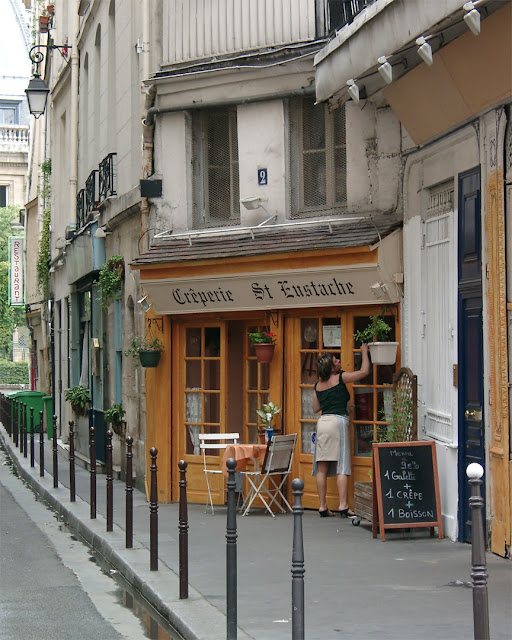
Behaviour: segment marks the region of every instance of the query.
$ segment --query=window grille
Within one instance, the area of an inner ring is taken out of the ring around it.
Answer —
[[[344,105],[330,114],[326,105],[315,105],[312,97],[292,101],[290,111],[290,166],[291,174],[290,187],[291,218],[333,214],[333,210],[339,212],[346,210],[346,147],[345,110]]]
[[[350,24],[359,13],[367,6],[373,3],[376,0],[327,0],[328,18],[328,22],[329,34],[333,34],[347,24]]]
[[[193,224],[194,229],[201,228],[238,224],[240,219],[238,148],[236,107],[201,111],[193,114],[194,199]]]

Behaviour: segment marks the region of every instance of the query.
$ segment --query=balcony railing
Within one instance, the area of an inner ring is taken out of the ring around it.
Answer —
[[[351,23],[358,14],[367,6],[374,3],[376,0],[327,0],[328,10],[328,30],[329,34],[333,34],[344,26]]]
[[[97,207],[96,194],[96,186],[98,170],[93,170],[90,174],[86,181],[85,192],[85,215],[87,216],[91,211]]]
[[[116,192],[114,186],[114,163],[113,159],[116,153],[110,153],[102,160],[99,166],[99,198],[100,202],[111,196],[116,195]]]
[[[81,189],[77,195],[77,209],[76,207],[77,213],[77,230],[82,228],[85,224],[86,220],[85,197],[86,192],[85,189]]]
[[[18,125],[0,125],[0,151],[5,152],[29,152],[29,130],[28,126]]]

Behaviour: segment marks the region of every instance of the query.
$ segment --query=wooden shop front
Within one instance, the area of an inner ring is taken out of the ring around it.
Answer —
[[[187,460],[188,499],[192,502],[206,502],[206,486],[197,434],[204,432],[239,432],[243,443],[258,441],[258,419],[255,411],[270,400],[282,408],[273,425],[285,434],[298,433],[292,475],[305,481],[304,507],[318,508],[315,480],[311,475],[316,418],[311,406],[317,358],[323,351],[341,353],[342,367],[349,370],[359,367],[361,356],[354,343],[353,332],[366,326],[370,315],[383,315],[393,329],[391,340],[400,337],[399,319],[400,281],[401,263],[401,230],[396,230],[372,244],[374,233],[358,246],[331,246],[291,251],[267,252],[257,255],[208,256],[208,245],[198,243],[204,252],[166,245],[166,251],[144,254],[133,266],[140,269],[141,285],[152,305],[151,314],[161,319],[161,336],[167,347],[158,368],[146,371],[146,448],[158,447],[159,500],[170,501],[178,500],[178,460]],[[351,388],[352,481],[367,480],[371,464],[371,443],[379,422],[384,421],[394,371],[399,367],[400,351],[395,366],[373,366],[369,377]],[[247,334],[261,329],[275,334],[276,345],[271,363],[259,362]],[[213,502],[224,503],[223,477],[219,475]],[[329,504],[336,507],[336,484],[333,478],[328,487]],[[312,246],[307,237],[301,239],[301,246]],[[382,284],[379,297],[375,296],[375,284]],[[210,463],[220,463],[220,457],[210,457]]]

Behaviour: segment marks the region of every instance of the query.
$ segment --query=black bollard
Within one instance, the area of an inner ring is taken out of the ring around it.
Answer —
[[[13,401],[13,423],[14,443],[17,448],[19,445],[19,423],[18,402],[15,398]]]
[[[133,548],[133,478],[132,463],[133,455],[132,451],[133,439],[131,436],[127,436],[126,439],[127,448],[126,455],[126,486],[125,490],[126,494],[126,543],[126,548]]]
[[[292,640],[304,640],[304,625],[305,621],[304,616],[304,552],[303,539],[302,516],[304,512],[301,501],[304,487],[304,482],[296,477],[292,482],[292,489],[294,497],[294,507],[293,505],[294,523],[292,563]]]
[[[23,452],[25,459],[27,456],[27,422],[26,403],[21,403],[21,427],[22,425],[21,451]]]
[[[237,463],[235,459],[229,458],[226,463],[228,471],[227,490],[227,518],[226,541],[226,588],[227,640],[236,640],[237,636],[237,537],[236,514],[236,498],[235,491],[236,487],[235,474]]]
[[[473,463],[467,466],[466,472],[471,488],[471,496],[468,501],[472,512],[472,571],[471,576],[473,580],[473,604],[474,640],[489,640],[489,617],[488,596],[485,546],[482,511],[484,502],[481,492],[482,478],[484,471],[483,467],[477,463]]]
[[[95,431],[95,427],[90,427],[90,497],[90,516],[91,520],[96,518],[96,454]]]
[[[180,489],[179,506],[179,595],[180,599],[188,599],[188,531],[189,527],[188,522],[187,492],[186,471],[188,465],[186,461],[180,460],[178,464],[180,476],[179,485]]]
[[[34,429],[34,409],[32,406],[30,409],[30,466],[33,467],[35,466],[35,453],[34,440],[35,436]]]
[[[150,473],[151,478],[150,493],[150,571],[158,571],[158,505],[157,482],[157,466],[156,461],[158,450],[153,446],[150,451],[151,460]]]
[[[39,429],[40,438],[39,447],[40,457],[39,461],[40,465],[40,477],[44,477],[44,442],[43,419],[43,411],[39,411],[40,423],[40,431]]]
[[[106,444],[106,532],[113,532],[113,479],[112,456],[112,442],[113,432],[109,429],[106,434],[107,441]]]
[[[70,484],[70,502],[76,502],[75,477],[75,462],[74,439],[74,422],[72,419],[69,423],[69,462]]]
[[[58,459],[57,436],[57,417],[55,414],[53,417],[53,484],[54,488],[58,488]]]

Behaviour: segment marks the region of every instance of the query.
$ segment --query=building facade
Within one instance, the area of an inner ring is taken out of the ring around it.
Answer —
[[[362,12],[353,24],[342,29],[316,59],[317,100],[330,102],[333,107],[344,104],[352,81],[368,95],[380,90],[408,134],[403,156],[404,248],[405,291],[401,349],[408,364],[418,376],[419,416],[423,438],[436,441],[445,529],[453,539],[470,541],[469,488],[465,471],[468,464],[476,461],[484,467],[488,536],[493,552],[510,556],[511,507],[510,484],[510,353],[508,347],[510,336],[510,195],[506,176],[510,171],[511,52],[510,48],[511,8],[510,2],[479,2],[477,8],[450,1],[436,3],[388,2],[378,0]],[[392,70],[387,77],[381,68],[385,63]]]

